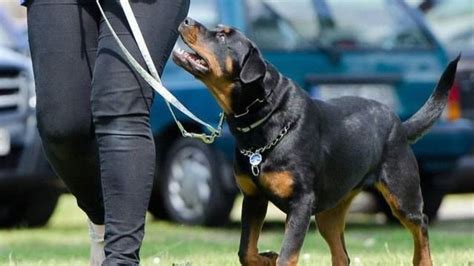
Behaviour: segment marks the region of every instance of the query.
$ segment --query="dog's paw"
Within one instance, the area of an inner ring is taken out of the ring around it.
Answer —
[[[272,266],[276,265],[276,262],[278,258],[279,254],[275,252],[271,251],[267,251],[265,252],[259,253],[259,255],[263,262],[263,265],[267,265]]]

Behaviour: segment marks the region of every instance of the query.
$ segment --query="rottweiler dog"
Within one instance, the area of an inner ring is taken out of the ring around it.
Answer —
[[[221,25],[211,30],[190,18],[186,18],[179,27],[180,36],[193,52],[188,52],[178,49],[173,52],[173,58],[176,63],[205,84],[224,111],[231,131],[236,140],[234,170],[236,182],[244,195],[242,211],[242,229],[239,252],[240,262],[244,265],[295,265],[313,214],[319,231],[329,246],[333,265],[349,265],[349,260],[344,241],[345,216],[351,201],[357,193],[368,186],[373,186],[383,195],[394,214],[411,233],[414,240],[414,251],[413,264],[418,265],[431,265],[426,216],[422,212],[423,207],[418,166],[410,145],[426,133],[440,116],[447,102],[448,94],[453,82],[459,57],[449,64],[430,98],[416,114],[403,123],[387,106],[375,101],[356,97],[343,97],[324,102],[310,98],[306,92],[263,59],[260,52],[253,42],[236,29]],[[284,238],[279,255],[273,252],[258,253],[257,243],[267,209],[269,200],[287,214]]]

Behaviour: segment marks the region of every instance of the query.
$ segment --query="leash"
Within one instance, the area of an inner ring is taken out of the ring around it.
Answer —
[[[107,25],[123,54],[130,65],[165,101],[171,114],[183,137],[197,138],[207,144],[213,143],[215,139],[221,135],[223,122],[225,117],[223,112],[221,113],[217,129],[208,124],[197,117],[190,111],[173,95],[163,86],[144,39],[131,7],[128,0],[120,0],[120,4],[123,10],[135,40],[150,72],[146,71],[134,58],[123,44],[112,27],[103,10],[99,0],[96,0],[97,5]],[[211,133],[211,134],[188,132],[178,120],[171,106],[171,105],[196,122],[206,127]]]
[[[260,170],[259,166],[263,159],[262,153],[263,153],[267,150],[268,150],[277,145],[282,138],[287,134],[291,126],[291,122],[290,122],[283,128],[282,129],[276,138],[266,145],[257,149],[240,149],[240,153],[245,156],[249,157],[249,162],[251,166],[252,174],[256,177],[260,174]]]

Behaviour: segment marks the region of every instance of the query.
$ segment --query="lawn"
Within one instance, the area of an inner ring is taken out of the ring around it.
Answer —
[[[20,229],[0,231],[0,265],[88,265],[88,237],[85,217],[77,207],[71,196],[62,196],[54,216],[47,227],[32,230]],[[207,265],[238,265],[237,251],[239,239],[238,207],[233,214],[234,223],[225,228],[214,228],[192,227],[148,220],[146,234],[141,253],[143,265]],[[388,226],[377,223],[374,218],[366,218],[363,222],[359,219],[351,219],[346,232],[346,239],[352,265],[411,265],[412,241],[407,231],[398,226]],[[430,238],[433,258],[436,265],[474,265],[474,220],[462,219],[440,222],[430,228]],[[330,265],[329,251],[320,235],[316,233],[314,223],[307,235],[300,259],[300,265]],[[283,236],[283,225],[280,214],[271,215],[272,221],[265,226],[259,245],[260,250],[278,250]],[[472,201],[465,207],[473,208]]]

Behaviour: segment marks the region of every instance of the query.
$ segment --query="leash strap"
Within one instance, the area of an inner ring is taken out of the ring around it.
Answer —
[[[120,0],[121,5],[130,27],[131,27],[132,33],[146,63],[151,75],[138,63],[123,44],[113,29],[100,4],[100,0],[96,0],[97,5],[108,27],[122,52],[129,63],[142,78],[159,94],[163,97],[173,117],[183,136],[186,137],[198,138],[208,144],[213,142],[215,138],[220,136],[224,119],[224,114],[221,113],[217,130],[207,123],[198,118],[190,111],[173,95],[162,85],[161,80],[154,64],[139,27],[128,0]],[[211,135],[191,133],[187,132],[182,125],[177,119],[170,105],[171,104],[191,119],[204,126],[211,132]]]

